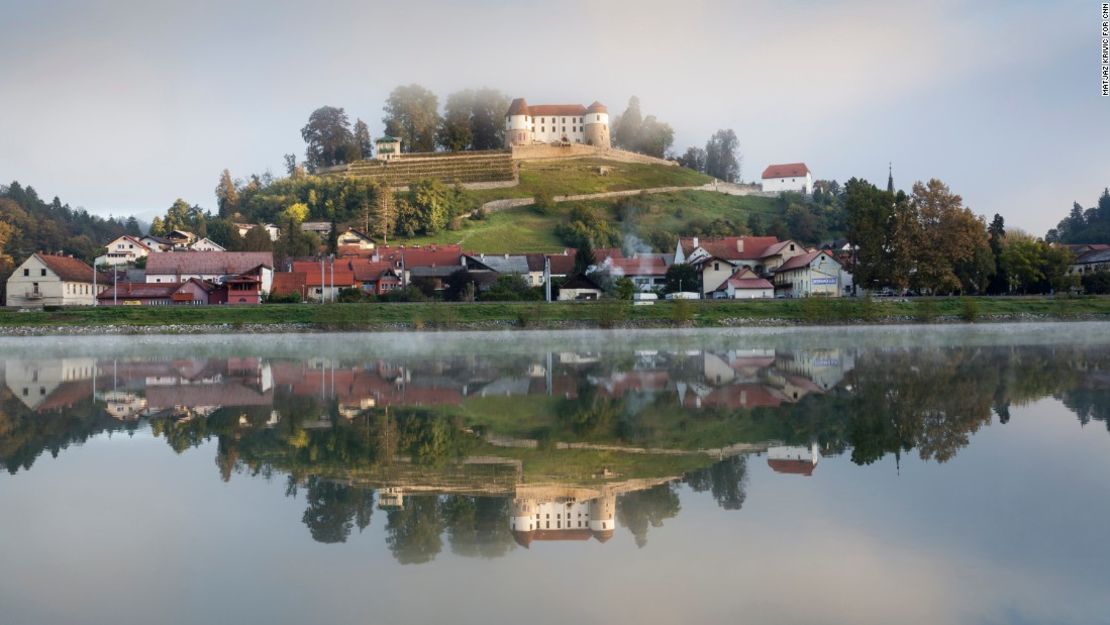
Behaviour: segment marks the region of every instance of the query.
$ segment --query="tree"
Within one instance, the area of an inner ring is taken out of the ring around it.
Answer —
[[[298,226],[308,218],[309,214],[309,209],[306,203],[297,202],[287,207],[283,213],[283,215],[287,221],[291,222],[294,226]]]
[[[249,229],[243,238],[242,246],[244,251],[273,251],[273,242],[265,228],[260,224]]]
[[[228,169],[224,169],[221,174],[219,183],[215,191],[217,202],[219,217],[229,217],[233,215],[238,211],[239,195],[238,190],[232,178]]]
[[[852,269],[855,284],[866,289],[874,289],[890,285],[892,281],[889,260],[889,237],[895,206],[895,198],[865,180],[853,178],[845,184],[844,203],[847,215],[849,243],[855,248],[855,259]]]
[[[643,121],[640,128],[639,139],[637,143],[636,151],[658,158],[663,158],[673,143],[674,132],[670,125],[659,121],[654,115],[649,115]]]
[[[354,128],[354,142],[358,149],[358,157],[361,159],[370,159],[373,155],[373,145],[367,124],[362,119],[357,119]]]
[[[149,230],[149,234],[155,236],[163,236],[166,232],[165,227],[161,218],[157,216],[152,219],[152,221]]]
[[[125,230],[128,235],[135,237],[142,237],[142,232],[138,220],[133,216],[129,216],[125,223]]]
[[[640,109],[640,102],[637,96],[632,96],[629,100],[627,108],[616,121],[614,130],[612,135],[616,146],[624,149],[634,151],[638,150],[640,143],[640,133],[643,122],[643,118]]]
[[[445,113],[437,133],[437,141],[440,146],[449,151],[461,151],[469,148],[473,140],[471,117],[474,105],[474,94],[470,89],[449,94],[445,107]]]
[[[452,215],[449,190],[437,179],[430,178],[420,180],[411,185],[409,195],[409,202],[416,214],[416,231],[432,234],[443,229]]]
[[[310,116],[308,122],[301,130],[301,135],[306,144],[306,162],[311,170],[338,165],[349,161],[353,151],[357,152],[354,135],[351,130],[349,120],[343,108],[325,106],[315,110]]]
[[[481,88],[474,92],[471,116],[471,149],[480,150],[500,149],[505,145],[505,132],[504,117],[511,100],[507,95],[498,90],[489,88]]]
[[[397,225],[397,211],[392,190],[382,184],[375,188],[376,199],[374,215],[374,223],[373,232],[382,239],[384,243],[388,244],[388,238],[394,232]]]
[[[988,229],[989,243],[996,270],[989,283],[988,292],[992,294],[1002,294],[1009,291],[1009,280],[1002,261],[1002,254],[1006,232],[1004,218],[996,213]]]
[[[706,164],[707,154],[705,149],[692,146],[687,148],[686,152],[678,158],[678,162],[681,166],[703,173],[706,171]]]
[[[591,267],[595,266],[594,252],[592,243],[589,238],[584,238],[579,243],[576,252],[574,266],[574,274],[579,275],[584,275],[588,273]]]
[[[700,292],[701,288],[701,278],[696,268],[688,264],[682,263],[677,263],[668,267],[665,277],[664,291],[667,293],[686,292]]]
[[[616,297],[621,300],[631,300],[637,289],[635,283],[625,275],[615,281],[614,286]]]
[[[915,183],[911,200],[918,217],[922,239],[918,248],[914,279],[918,286],[932,293],[949,293],[955,291],[976,292],[982,288],[993,271],[993,260],[988,268],[985,259],[990,250],[985,221],[962,205],[962,198],[936,178],[926,183]],[[957,270],[962,266],[966,269],[962,280]]]
[[[438,111],[438,100],[434,93],[416,83],[405,86],[398,86],[391,93],[383,109],[386,114],[383,118],[386,134],[402,139],[402,150],[406,152],[430,152],[435,150],[437,129],[441,126]]]
[[[707,142],[705,150],[705,173],[726,182],[737,182],[740,178],[741,173],[738,155],[739,145],[738,139],[733,129],[723,129],[717,131]]]

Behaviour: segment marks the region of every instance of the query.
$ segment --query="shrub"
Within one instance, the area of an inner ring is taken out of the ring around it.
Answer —
[[[598,319],[599,326],[606,329],[610,329],[615,327],[626,319],[628,315],[628,304],[617,300],[607,300],[599,304]]]
[[[542,190],[541,192],[537,193],[531,206],[532,211],[541,215],[546,215],[550,214],[554,211],[555,205],[554,199],[550,193]]]
[[[917,320],[921,322],[932,322],[938,317],[937,304],[934,298],[930,297],[922,297],[915,300],[914,305],[914,314]]]
[[[685,326],[690,324],[693,319],[693,308],[689,301],[684,299],[674,300],[671,312],[672,321],[679,326]]]
[[[963,320],[970,323],[976,322],[980,315],[980,307],[978,301],[970,297],[963,297],[961,300],[961,311],[960,315]]]

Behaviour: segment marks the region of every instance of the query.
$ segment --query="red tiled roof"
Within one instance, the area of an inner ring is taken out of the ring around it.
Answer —
[[[274,267],[273,254],[269,252],[207,252],[190,251],[186,252],[166,252],[148,256],[146,268],[147,275],[237,275],[246,273],[261,266]]]
[[[304,285],[311,287],[328,286],[334,285],[340,288],[351,287],[355,282],[354,274],[349,264],[343,261],[338,261],[333,264],[327,262],[323,263],[323,272],[321,276],[321,263],[313,261],[294,261],[293,266],[293,273],[303,273],[305,277]]]
[[[303,296],[303,289],[306,283],[306,274],[302,272],[278,272],[274,274],[271,287],[271,294],[279,296],[295,293]]]
[[[532,105],[527,107],[528,115],[533,117],[540,116],[581,116],[585,115],[587,111],[586,107],[579,104],[548,104],[546,105]]]
[[[777,473],[791,474],[811,476],[815,468],[813,461],[804,460],[768,459],[768,465]]]
[[[529,108],[525,99],[523,98],[513,99],[505,116],[524,115],[529,115]]]
[[[565,254],[559,254],[547,255],[550,262],[550,270],[552,275],[568,275],[573,272],[575,263],[575,252]]]
[[[661,256],[653,255],[647,256],[639,256],[631,258],[612,258],[609,262],[611,267],[618,269],[626,276],[665,276],[668,267],[665,261]]]
[[[773,284],[767,280],[759,277],[749,269],[745,267],[736,272],[717,289],[720,290],[726,290],[726,286],[731,286],[735,289],[774,289]]]
[[[415,267],[427,267],[462,266],[462,258],[463,252],[460,245],[456,244],[447,245],[436,245],[403,247],[378,247],[375,254],[370,258],[383,261],[388,261],[398,266],[403,258],[406,270]]]
[[[162,298],[170,298],[184,283],[150,283],[120,282],[114,285],[108,283],[103,291],[97,296],[97,300],[111,300],[115,298],[141,299]]]
[[[682,237],[680,241],[683,251],[688,256],[695,248],[693,239],[698,238],[698,247],[702,247],[713,256],[725,260],[759,260],[765,256],[765,250],[779,243],[778,237],[770,236],[753,237],[749,236],[735,236],[731,237],[702,238],[698,237]]]
[[[587,112],[592,113],[607,113],[608,111],[607,107],[598,101],[594,101],[587,109]]]
[[[806,267],[819,256],[824,255],[834,262],[838,262],[829,253],[822,251],[813,251],[796,256],[789,259],[781,266],[777,269],[777,273]]]
[[[367,259],[356,259],[350,261],[350,265],[354,273],[355,280],[359,282],[372,282],[381,279],[383,274],[394,270],[393,264],[387,261],[374,261]]]
[[[790,163],[788,164],[781,164],[769,165],[764,171],[762,175],[762,179],[769,179],[795,177],[803,177],[810,173],[805,163]]]
[[[78,282],[93,283],[93,268],[82,261],[74,257],[41,253],[37,253],[34,255],[64,282]]]

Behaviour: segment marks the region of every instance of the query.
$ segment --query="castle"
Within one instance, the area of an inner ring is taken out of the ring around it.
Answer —
[[[585,144],[608,149],[611,145],[608,110],[604,105],[596,101],[587,108],[580,105],[530,105],[522,98],[516,98],[511,103],[505,117],[506,129],[506,147],[538,143],[551,144]]]

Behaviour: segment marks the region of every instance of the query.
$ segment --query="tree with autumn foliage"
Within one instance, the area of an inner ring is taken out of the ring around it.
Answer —
[[[937,178],[925,183],[915,183],[910,201],[917,216],[920,241],[916,251],[916,269],[913,282],[919,288],[933,294],[960,292],[975,293],[984,291],[995,270],[985,220],[964,206],[962,198]]]

